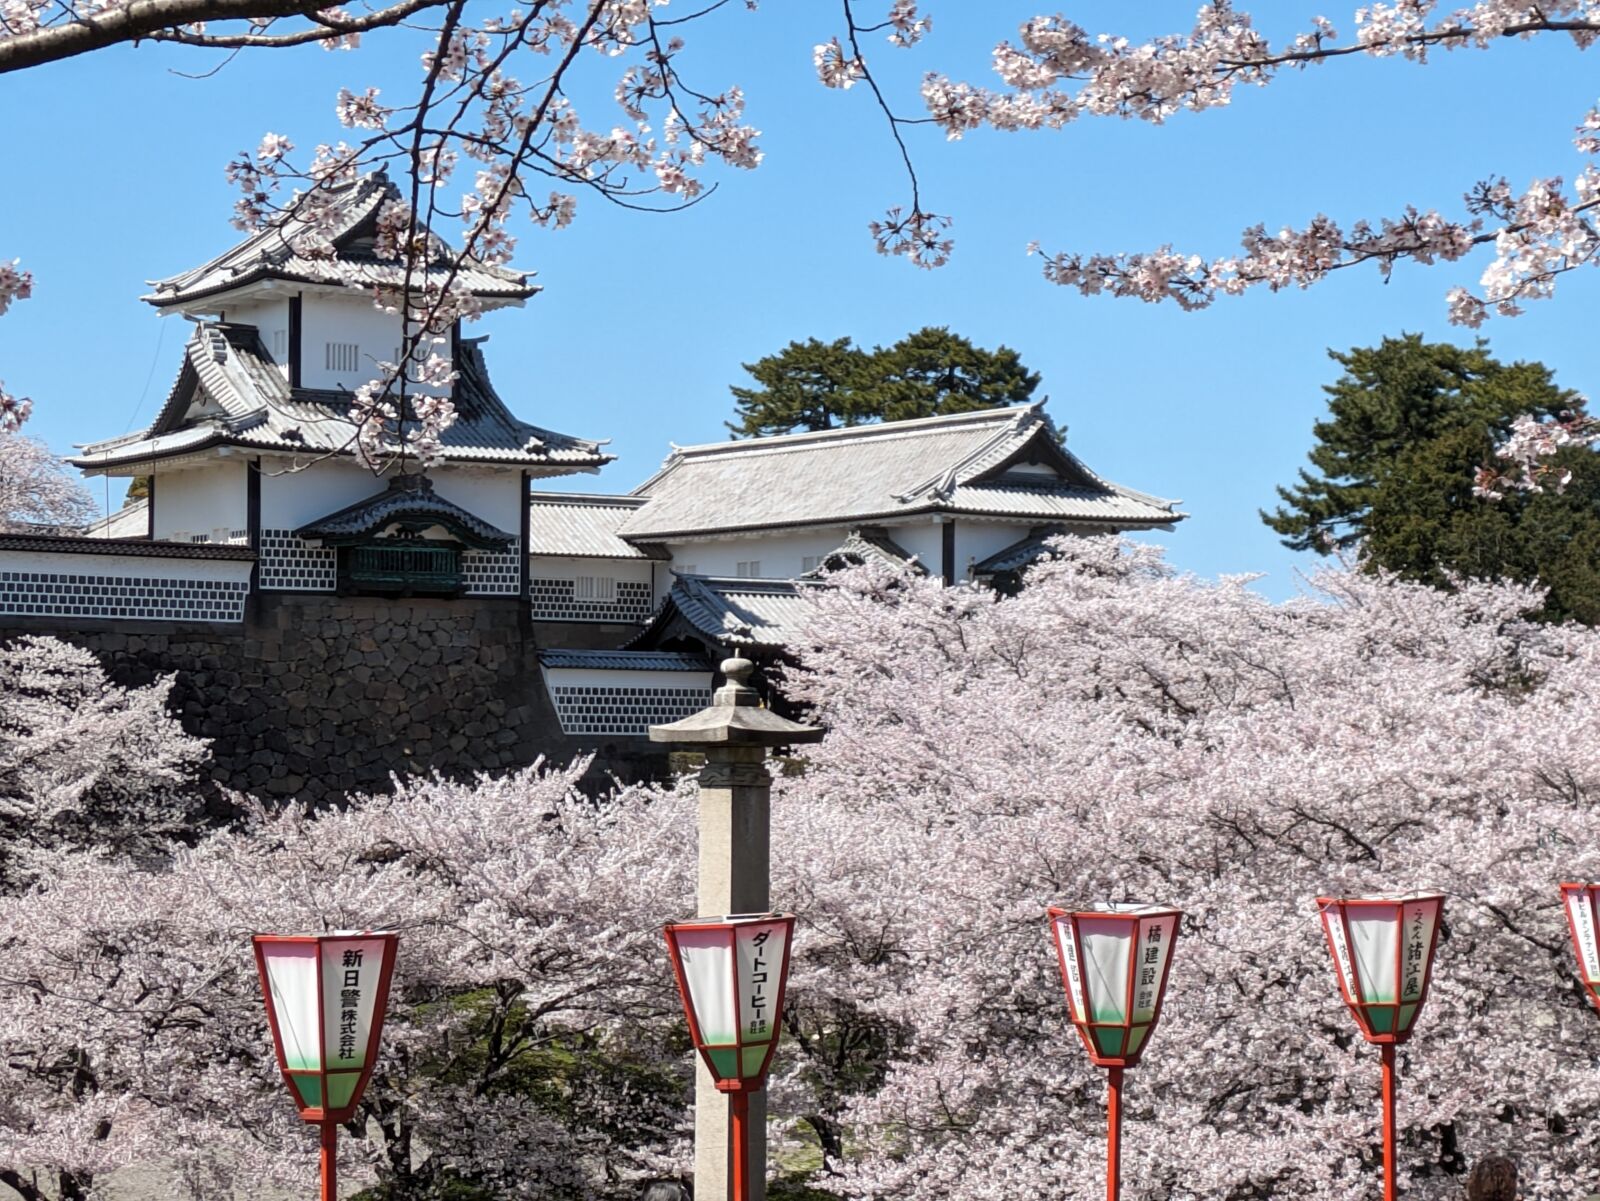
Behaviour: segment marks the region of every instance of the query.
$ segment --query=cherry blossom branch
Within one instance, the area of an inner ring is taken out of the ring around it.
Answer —
[[[330,15],[333,11],[325,9],[305,14],[316,26],[282,34],[211,34],[196,32],[193,26],[159,30],[149,35],[149,40],[172,42],[201,47],[241,49],[251,48],[276,49],[330,41],[333,34],[340,40],[379,28],[397,25],[406,18],[426,9],[440,6],[442,0],[404,0],[367,16],[350,18]]]
[[[910,186],[911,202],[909,214],[900,206],[891,207],[884,218],[868,224],[879,254],[902,256],[919,268],[934,269],[947,263],[954,243],[945,233],[951,223],[949,218],[923,210],[918,175],[901,131],[901,125],[932,123],[930,118],[908,119],[895,113],[868,64],[860,43],[860,36],[892,27],[889,42],[906,48],[920,40],[932,24],[928,18],[919,18],[914,0],[896,0],[888,19],[875,25],[862,25],[856,18],[852,0],[841,0],[849,53],[836,37],[813,48],[813,60],[820,80],[825,87],[847,90],[858,81],[865,82],[886,122]]]
[[[55,62],[125,42],[134,42],[187,26],[233,20],[261,21],[290,16],[311,16],[329,7],[323,0],[127,0],[123,3],[56,24],[42,24],[30,30],[20,29],[12,18],[0,38],[0,74]],[[403,4],[381,11],[364,29],[393,24],[427,4]],[[350,18],[351,25],[362,25],[364,18]]]

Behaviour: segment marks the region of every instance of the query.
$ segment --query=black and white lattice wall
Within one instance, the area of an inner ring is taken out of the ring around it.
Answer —
[[[331,548],[308,546],[290,530],[265,528],[261,532],[258,550],[259,586],[264,590],[303,591],[335,591],[337,587],[337,551]]]
[[[648,737],[648,726],[677,721],[707,707],[712,699],[709,683],[705,686],[565,685],[551,684],[550,692],[563,732],[575,736]]]
[[[461,559],[462,574],[468,595],[518,595],[520,589],[521,551],[519,541],[510,551],[498,552],[470,550],[463,552]]]
[[[154,574],[148,562],[122,565],[131,574],[100,574],[86,570],[21,570],[0,566],[0,615],[173,621],[242,622],[249,589],[248,579],[193,579]]]
[[[534,620],[552,621],[642,623],[650,617],[652,609],[652,588],[648,582],[615,581],[614,598],[609,600],[581,598],[577,595],[577,580],[569,578],[535,578],[531,581],[530,596]]]

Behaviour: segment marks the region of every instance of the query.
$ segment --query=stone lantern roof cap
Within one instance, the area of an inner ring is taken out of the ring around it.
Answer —
[[[824,733],[822,729],[789,720],[761,706],[759,695],[748,683],[755,664],[742,656],[723,660],[720,668],[728,681],[714,693],[712,705],[680,721],[649,727],[652,742],[693,745],[728,745],[758,747],[773,747],[821,741]]]

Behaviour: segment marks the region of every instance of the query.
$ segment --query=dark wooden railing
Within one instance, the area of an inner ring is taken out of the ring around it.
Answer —
[[[350,549],[346,574],[348,583],[356,589],[381,591],[454,592],[460,590],[463,585],[459,551],[454,548],[419,544],[400,544],[392,546],[357,546]]]

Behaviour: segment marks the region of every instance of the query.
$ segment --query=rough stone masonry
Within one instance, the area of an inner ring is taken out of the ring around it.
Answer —
[[[223,788],[266,797],[325,801],[353,791],[388,791],[392,776],[438,772],[454,778],[524,766],[542,755],[562,764],[581,751],[562,732],[542,682],[526,606],[516,597],[414,598],[258,595],[243,626],[48,618],[0,617],[0,642],[22,633],[48,634],[89,649],[121,686],[143,686],[168,673],[177,677],[169,704],[187,732],[212,741],[214,781]],[[642,779],[661,770],[665,758],[641,740],[620,739],[598,749],[592,778]]]

